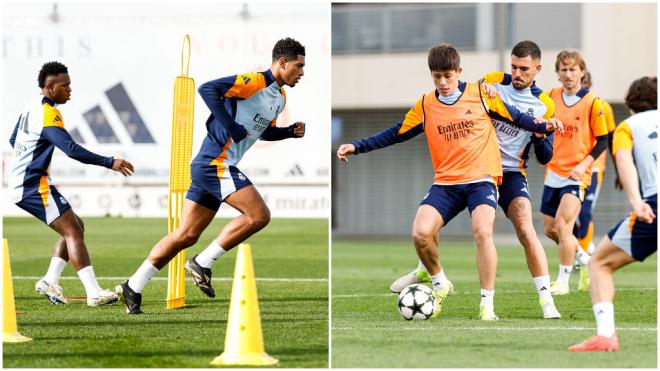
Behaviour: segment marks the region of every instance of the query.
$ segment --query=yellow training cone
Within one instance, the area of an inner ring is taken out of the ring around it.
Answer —
[[[210,365],[240,365],[263,366],[274,365],[278,363],[277,359],[270,356],[265,352],[261,324],[255,278],[250,245],[246,244],[240,244],[238,249],[226,332],[224,352],[212,361]]]
[[[3,312],[3,343],[13,343],[30,341],[33,339],[20,334],[17,329],[16,312],[14,298],[14,293],[12,281],[12,277],[10,265],[7,240],[3,239]]]

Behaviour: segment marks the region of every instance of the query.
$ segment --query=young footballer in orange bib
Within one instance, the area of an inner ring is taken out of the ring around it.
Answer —
[[[625,103],[633,115],[618,125],[614,134],[612,151],[623,188],[633,209],[632,213],[614,226],[598,245],[589,263],[591,278],[590,292],[597,326],[597,335],[567,349],[572,352],[593,351],[616,351],[620,347],[615,329],[614,318],[614,292],[613,272],[635,261],[642,261],[657,251],[657,173],[658,125],[660,118],[657,109],[657,77],[644,77],[632,82],[625,99]]]
[[[491,99],[479,83],[466,83],[459,80],[462,70],[458,51],[450,44],[441,44],[429,49],[428,64],[435,89],[423,95],[400,121],[390,128],[366,138],[338,147],[337,156],[341,161],[348,161],[348,156],[368,152],[408,140],[422,133],[426,136],[435,173],[432,185],[418,208],[412,228],[412,237],[418,256],[429,273],[437,304],[433,317],[439,317],[443,302],[452,290],[452,285],[445,275],[439,262],[438,247],[439,242],[438,231],[467,206],[471,216],[473,236],[477,245],[477,264],[481,289],[481,297],[479,319],[489,321],[498,320],[493,303],[497,257],[492,235],[497,201],[497,186],[502,180],[502,164],[495,130],[491,119],[495,117],[510,121],[517,127],[536,132],[547,133],[555,129],[556,124],[524,114],[495,95]]]
[[[559,245],[559,272],[556,280],[551,285],[552,295],[564,295],[569,293],[569,279],[576,253],[581,266],[586,271],[589,255],[580,248],[577,240],[573,234],[573,229],[583,201],[586,188],[590,185],[592,164],[606,149],[608,140],[604,109],[599,99],[580,84],[586,70],[586,64],[579,51],[565,50],[558,54],[555,64],[555,68],[562,86],[551,90],[549,94],[555,104],[555,117],[564,123],[564,132],[555,134],[552,160],[548,163],[540,212],[544,213],[544,233]]]

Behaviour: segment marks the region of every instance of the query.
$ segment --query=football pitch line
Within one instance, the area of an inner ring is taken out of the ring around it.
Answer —
[[[328,278],[256,278],[257,281],[266,282],[327,282]],[[99,280],[106,280],[121,281],[126,280],[130,277],[121,277],[104,276],[100,277],[95,277]],[[36,276],[14,276],[13,279],[18,280],[38,280],[44,277]],[[217,277],[212,279],[212,281],[233,281],[233,277]],[[62,276],[60,280],[79,280],[79,276]],[[155,277],[150,280],[153,281],[167,281],[168,277]],[[186,281],[192,281],[192,278],[186,277]]]
[[[526,331],[560,331],[573,330],[580,331],[585,330],[593,331],[596,327],[580,327],[576,326],[568,327],[456,327],[452,326],[447,329],[456,330],[495,331],[513,331],[517,332]],[[359,330],[370,330],[405,331],[437,330],[437,327],[416,327],[391,328],[393,327],[333,327],[332,330],[348,330],[352,331]],[[617,327],[617,331],[629,331],[652,332],[658,331],[656,327]]]
[[[338,294],[332,295],[332,298],[344,299],[349,298],[358,298],[381,297],[392,297],[399,294],[391,292],[389,293],[371,294]],[[625,287],[621,288],[616,288],[616,291],[631,291],[644,290],[648,291],[657,290],[657,287]],[[528,290],[496,290],[496,294],[518,294],[533,293],[532,289]],[[472,291],[457,291],[451,295],[473,295],[480,294],[480,292]]]

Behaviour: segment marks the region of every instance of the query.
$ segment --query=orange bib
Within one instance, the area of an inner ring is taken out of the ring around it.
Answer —
[[[591,109],[596,96],[589,92],[574,105],[569,107],[564,102],[562,96],[563,88],[555,88],[549,93],[555,104],[555,118],[561,120],[565,130],[563,134],[557,131],[554,135],[553,155],[552,159],[547,166],[556,174],[562,177],[568,177],[573,169],[590,153],[594,146],[595,142],[595,137],[592,132],[590,125]],[[588,186],[591,182],[592,165],[585,172],[581,181]]]
[[[435,94],[435,90],[428,93],[423,97],[424,123],[424,128],[435,171],[434,183],[450,184],[463,183],[485,177],[493,177],[497,184],[501,184],[502,170],[500,152],[495,130],[481,99],[478,83],[467,83],[464,92],[454,104],[448,105],[439,101]]]

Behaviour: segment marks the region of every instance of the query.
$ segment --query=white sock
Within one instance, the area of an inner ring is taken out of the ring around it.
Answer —
[[[571,272],[572,272],[572,267],[571,265],[565,266],[560,264],[559,267],[559,272],[557,277],[557,281],[566,285],[568,285]]]
[[[610,337],[614,334],[615,330],[614,321],[614,312],[613,303],[601,302],[593,305],[593,311],[596,319],[597,325],[597,335],[603,336]]]
[[[419,271],[427,271],[426,267],[425,266],[420,259],[418,262],[418,266],[416,270]]]
[[[58,257],[52,257],[51,260],[50,265],[46,274],[43,279],[55,285],[59,284],[60,277],[68,262]]]
[[[488,290],[482,289],[480,290],[481,294],[481,299],[480,306],[493,306],[493,300],[495,291],[494,290],[490,291]]]
[[[141,293],[143,289],[152,277],[155,276],[158,271],[158,269],[150,263],[147,258],[138,269],[128,281],[128,285],[133,291],[137,293]]]
[[[547,302],[554,303],[552,296],[549,290],[550,286],[550,278],[548,274],[543,276],[539,276],[533,278],[536,288],[540,298],[545,300]]]
[[[443,290],[447,287],[445,287],[446,277],[442,269],[438,274],[430,276],[432,284],[433,289],[436,290]]]
[[[83,284],[87,294],[87,298],[97,298],[99,294],[102,290],[98,283],[94,273],[93,267],[91,265],[82,269],[77,272],[79,277]]]
[[[594,255],[592,254],[595,252],[596,246],[591,242],[588,247],[587,249],[587,253],[590,255]]]
[[[578,249],[576,253],[576,258],[581,268],[586,267],[590,259],[590,255],[586,252],[580,247],[578,247]]]
[[[205,268],[209,268],[210,269],[217,259],[221,256],[227,252],[219,245],[215,239],[214,239],[208,247],[198,254],[195,260],[199,265]]]

